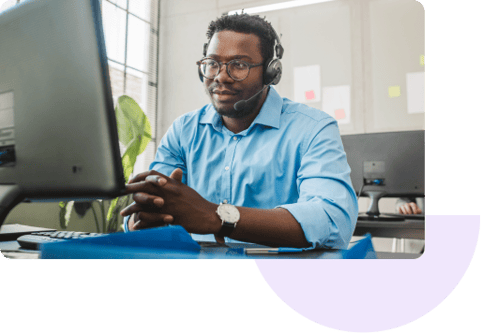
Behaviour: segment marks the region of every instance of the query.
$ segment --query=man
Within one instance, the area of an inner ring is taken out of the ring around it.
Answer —
[[[336,121],[323,112],[280,97],[270,85],[280,80],[279,59],[272,60],[276,49],[276,58],[282,57],[282,49],[277,35],[269,23],[257,16],[242,14],[229,16],[225,15],[210,24],[207,34],[208,42],[204,48],[204,58],[198,62],[200,77],[212,103],[177,118],[161,141],[154,161],[150,167],[151,171],[136,175],[127,186],[127,191],[134,194],[134,203],[122,211],[123,216],[134,215],[123,225],[127,231],[171,224],[181,225],[199,241],[238,241],[258,243],[270,246],[347,248],[355,227],[358,211],[356,196],[350,181],[350,171],[342,145]]]

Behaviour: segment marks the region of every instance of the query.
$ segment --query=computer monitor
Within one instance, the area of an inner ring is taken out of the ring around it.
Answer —
[[[347,157],[347,161],[351,168],[351,180],[356,192],[363,196],[370,196],[370,206],[366,214],[360,214],[360,220],[392,221],[397,218],[380,214],[378,202],[381,197],[424,197],[425,193],[424,183],[425,175],[425,151],[424,130],[409,131],[347,135],[342,135],[342,140]]]
[[[111,91],[99,0],[34,0],[24,2],[0,14],[0,227],[8,213],[15,205],[25,199],[44,200],[84,199],[89,198],[111,198],[120,195],[125,187],[112,94]]]

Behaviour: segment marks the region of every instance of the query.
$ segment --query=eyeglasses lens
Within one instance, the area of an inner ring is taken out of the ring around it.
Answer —
[[[249,65],[243,61],[238,60],[234,60],[227,64],[227,69],[229,76],[235,80],[243,80],[248,76],[249,72]],[[217,76],[220,71],[220,66],[218,62],[214,60],[210,59],[202,60],[200,66],[202,72],[205,77],[209,79],[213,79]]]

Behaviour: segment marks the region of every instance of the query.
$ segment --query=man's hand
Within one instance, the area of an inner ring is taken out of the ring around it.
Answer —
[[[127,185],[126,189],[127,193],[134,193],[133,197],[134,203],[121,211],[121,216],[126,216],[136,214],[129,222],[129,230],[135,230],[160,226],[167,224],[174,224],[183,226],[188,232],[202,234],[210,234],[219,232],[221,223],[215,212],[217,206],[201,197],[196,191],[186,185],[182,184],[182,169],[175,169],[169,177],[154,171],[142,173],[133,178]]]
[[[139,207],[140,211],[132,214],[128,222],[128,228],[130,231],[142,229],[142,225],[139,224],[141,215],[142,213],[142,218],[148,219],[153,217],[152,214],[156,215],[150,227],[164,226],[173,222],[173,217],[170,215],[159,213],[155,214],[154,209],[155,206],[161,208],[163,204],[163,198],[153,197],[146,193],[134,193],[133,198],[135,203],[132,204],[128,207],[119,213],[123,216],[127,216],[126,209],[130,207]],[[163,175],[155,171],[147,171],[137,175],[128,182],[128,184],[136,183],[144,181],[147,176],[155,174],[163,176]],[[172,172],[171,177],[175,174]],[[167,183],[166,179],[163,183]],[[150,205],[148,202],[150,198]]]
[[[416,203],[412,202],[408,203],[406,203],[398,207],[398,212],[401,214],[422,214],[422,210],[418,207]]]

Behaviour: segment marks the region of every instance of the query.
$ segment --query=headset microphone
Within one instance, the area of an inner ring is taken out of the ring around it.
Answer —
[[[258,95],[262,93],[272,82],[263,87],[261,90],[247,100],[243,100],[239,101],[234,104],[234,109],[239,112],[245,109],[247,105],[252,103]]]

